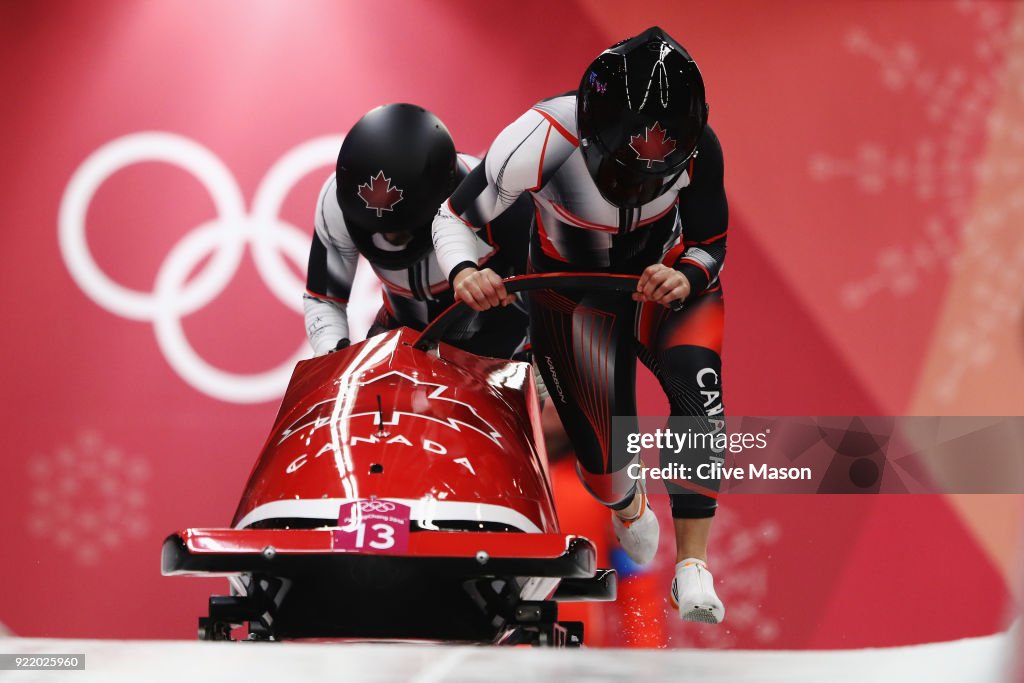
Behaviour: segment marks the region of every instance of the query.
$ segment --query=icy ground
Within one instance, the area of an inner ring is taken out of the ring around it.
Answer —
[[[502,648],[409,644],[206,643],[179,641],[119,641],[0,638],[0,654],[86,653],[86,671],[42,672],[0,672],[0,681],[148,682],[313,681],[443,683],[482,681],[489,683],[525,683],[533,681],[581,682],[606,681],[617,683],[661,681],[711,683],[741,683],[759,681],[834,683],[903,683],[925,681],[932,683],[1005,683],[1012,680],[1007,673],[1016,638],[1004,633],[987,637],[909,647],[843,651],[614,650],[586,649],[554,651],[536,648]]]

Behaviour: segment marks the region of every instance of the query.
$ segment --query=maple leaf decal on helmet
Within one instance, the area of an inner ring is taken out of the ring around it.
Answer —
[[[365,202],[367,209],[375,210],[378,218],[382,217],[382,211],[393,211],[393,207],[402,200],[404,191],[398,187],[392,186],[390,178],[385,177],[381,169],[376,176],[371,177],[369,183],[365,183],[358,186],[357,191],[358,196]]]
[[[660,127],[660,122],[656,122],[653,126],[647,128],[640,134],[631,136],[629,146],[636,152],[638,160],[647,161],[647,167],[651,168],[653,162],[664,162],[667,156],[676,150],[676,141],[668,137],[667,131]]]

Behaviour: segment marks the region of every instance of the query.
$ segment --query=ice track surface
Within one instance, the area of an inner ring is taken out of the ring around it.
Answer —
[[[1002,683],[1015,680],[1008,674],[1014,641],[1006,633],[982,638],[898,648],[840,651],[620,650],[603,649],[551,650],[527,647],[502,649],[487,647],[404,644],[203,643],[180,641],[119,641],[0,638],[0,652],[17,654],[86,653],[86,670],[70,672],[0,671],[0,680],[21,681],[159,682],[204,681],[316,681],[442,683],[474,682],[585,681],[734,683],[759,681],[806,682],[906,683],[914,680],[935,683]]]

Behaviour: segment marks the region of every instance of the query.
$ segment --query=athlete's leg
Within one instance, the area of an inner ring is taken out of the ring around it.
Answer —
[[[635,358],[632,344],[633,304],[627,295],[581,296],[573,297],[545,290],[531,294],[531,338],[535,363],[543,376],[550,398],[574,448],[582,481],[596,499],[612,509],[628,508],[632,502],[635,483],[626,476],[625,470],[630,461],[611,449],[612,415],[635,415]]]
[[[721,382],[721,349],[724,318],[724,304],[720,288],[690,298],[681,311],[672,311],[660,306],[644,305],[637,334],[641,344],[641,358],[656,376],[667,396],[672,416],[695,418],[692,427],[713,430],[717,423],[713,422],[724,415]],[[691,491],[670,495],[673,518],[678,519],[710,519],[714,515],[717,504],[713,491],[704,491],[707,495]],[[706,461],[720,457],[709,447],[688,454],[695,460]],[[671,458],[671,454],[663,453],[663,461]],[[688,529],[702,526],[684,525]],[[685,543],[686,547],[692,548],[693,543]]]
[[[636,495],[636,482],[628,477],[628,465],[635,459],[622,448],[614,448],[612,441],[612,416],[630,416],[636,421],[634,324],[636,305],[627,294],[584,295],[578,299],[548,291],[531,296],[531,335],[536,363],[540,368],[552,402],[559,415],[577,456],[577,470],[584,485],[597,500],[612,509],[613,529],[627,555],[640,565],[650,562],[658,550],[659,532],[657,517],[650,510],[646,495]]]
[[[724,317],[724,304],[720,288],[690,298],[681,311],[671,312],[661,307],[646,306],[641,317],[639,335],[642,345],[641,357],[657,377],[668,398],[672,415],[696,418],[690,426],[696,432],[715,433],[718,419],[723,418],[721,352]],[[676,574],[672,587],[672,597],[683,619],[715,623],[724,619],[724,607],[714,591],[713,580],[706,565],[712,520],[717,507],[715,491],[695,492],[687,483],[686,490],[670,486],[670,500],[676,538]],[[720,459],[720,455],[709,446],[688,454],[690,460],[704,462]],[[662,453],[663,464],[674,456]]]

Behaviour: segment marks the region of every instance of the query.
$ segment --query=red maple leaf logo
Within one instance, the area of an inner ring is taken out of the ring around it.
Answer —
[[[384,176],[383,170],[379,170],[376,176],[371,177],[369,182],[358,186],[357,195],[364,201],[368,209],[375,210],[378,218],[382,217],[382,211],[393,211],[393,207],[403,199],[404,190],[391,185],[391,179]]]
[[[658,121],[652,126],[647,128],[640,134],[631,136],[630,146],[636,153],[639,160],[647,162],[647,167],[651,168],[653,162],[664,162],[666,157],[676,149],[676,141],[668,137],[667,131],[663,130]]]

